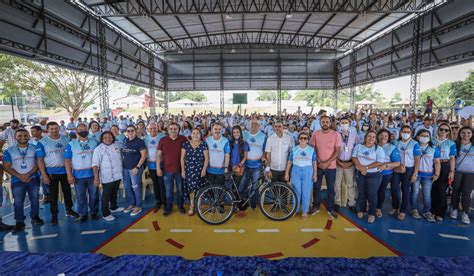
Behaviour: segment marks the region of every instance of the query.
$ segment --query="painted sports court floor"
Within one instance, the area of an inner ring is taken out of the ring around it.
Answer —
[[[64,207],[61,207],[59,226],[52,226],[46,223],[43,227],[31,227],[27,218],[27,230],[21,234],[1,233],[0,249],[7,251],[46,252],[96,252],[111,256],[128,254],[163,255],[177,255],[189,259],[197,259],[207,255],[244,256],[260,256],[270,259],[276,259],[288,257],[334,257],[367,258],[373,256],[395,256],[399,255],[418,256],[474,256],[474,234],[472,226],[466,226],[457,221],[447,219],[443,222],[430,223],[408,217],[402,222],[387,214],[370,225],[344,208],[340,211],[338,219],[330,220],[324,210],[304,222],[298,216],[283,222],[270,221],[261,214],[259,210],[247,211],[247,216],[243,218],[232,217],[228,222],[219,226],[211,226],[204,223],[196,216],[181,215],[176,210],[168,217],[163,217],[162,212],[154,213],[152,196],[148,194],[144,204],[144,211],[140,216],[133,218],[126,214],[120,214],[115,222],[106,222],[102,220],[88,221],[82,224],[74,223],[72,218],[64,218]],[[14,224],[12,208],[7,198],[0,210],[4,222]],[[46,222],[50,220],[49,205],[41,205],[41,216]],[[28,218],[30,208],[26,204],[25,213]],[[124,204],[121,195],[119,200]]]

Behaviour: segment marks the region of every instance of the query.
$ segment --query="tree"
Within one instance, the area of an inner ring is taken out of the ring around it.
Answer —
[[[316,106],[320,107],[322,106],[329,107],[333,107],[335,99],[333,90],[304,90],[297,92],[293,100],[306,101],[309,106]],[[344,110],[348,109],[349,105],[349,95],[347,90],[338,90],[338,110]]]
[[[389,104],[392,105],[395,103],[400,102],[402,100],[401,95],[401,93],[399,92],[395,92],[394,96],[390,99]]]
[[[97,78],[94,76],[76,71],[70,70],[48,65],[40,65],[36,72],[43,84],[43,94],[49,99],[67,111],[70,116],[76,118],[90,106],[92,105],[99,96]]]
[[[36,89],[37,80],[32,76],[33,70],[32,71],[33,63],[31,61],[13,56],[4,54],[0,54],[0,83],[2,83],[2,92],[0,96],[1,98],[8,99],[17,95],[21,95],[23,91],[31,91]]]
[[[127,95],[128,96],[140,96],[144,95],[147,91],[143,88],[132,85],[129,88]]]
[[[260,91],[258,92],[258,96],[256,99],[256,101],[273,101],[277,100],[277,91],[271,90],[263,90],[265,91]],[[282,100],[289,100],[291,99],[291,95],[290,95],[288,90],[281,90]]]
[[[201,92],[187,91],[189,92],[174,92],[169,94],[169,101],[171,102],[183,99],[188,99],[197,102],[207,101],[207,97]]]

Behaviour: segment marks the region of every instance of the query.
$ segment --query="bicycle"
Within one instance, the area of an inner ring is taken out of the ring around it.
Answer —
[[[200,189],[197,193],[195,200],[195,204],[198,216],[202,220],[206,223],[212,225],[217,225],[225,223],[239,208],[239,206],[246,206],[258,189],[260,192],[258,203],[259,203],[260,211],[268,218],[275,221],[283,221],[293,216],[297,209],[296,193],[290,185],[280,182],[271,182],[264,176],[262,169],[258,180],[250,185],[246,188],[247,192],[251,192],[246,200],[242,199],[237,186],[232,175],[228,176],[232,185],[230,190],[224,185],[210,184]],[[254,185],[259,181],[260,185]]]

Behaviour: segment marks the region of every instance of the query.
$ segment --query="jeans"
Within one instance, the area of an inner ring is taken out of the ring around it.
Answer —
[[[73,206],[70,186],[67,180],[67,174],[52,174],[48,177],[50,177],[51,181],[49,185],[50,199],[50,208],[52,216],[57,216],[58,212],[58,203],[59,185],[61,185],[62,191],[64,197],[65,207],[66,211],[71,211]]]
[[[49,197],[49,185],[42,183],[41,182],[42,193],[45,197]]]
[[[355,171],[355,167],[353,166],[344,170],[341,166],[336,168],[336,174],[334,190],[335,190],[335,204],[343,207],[350,206],[355,206],[356,202],[356,195],[357,191],[354,176]],[[345,193],[343,193],[343,188],[345,188]]]
[[[14,215],[16,222],[24,222],[25,218],[24,213],[24,204],[26,193],[27,191],[30,200],[31,208],[30,217],[35,218],[39,216],[39,190],[40,186],[38,177],[34,177],[29,183],[19,182],[12,184],[12,191],[14,199]]]
[[[87,216],[88,212],[88,206],[90,214],[98,214],[99,196],[98,188],[93,184],[94,178],[92,177],[86,177],[84,178],[75,178],[75,186],[77,202],[77,206],[78,212],[80,216]]]
[[[101,204],[102,216],[105,217],[109,216],[111,214],[110,210],[114,210],[118,208],[117,201],[118,190],[120,185],[120,180],[116,180],[116,181],[108,183],[102,183],[103,190],[102,195],[102,200]]]
[[[441,167],[439,179],[434,182],[433,183],[431,192],[432,212],[435,216],[445,217],[448,209],[447,196],[446,190],[448,186],[449,166],[449,162],[444,162],[446,163],[441,163]]]
[[[382,176],[379,172],[368,173],[364,176],[359,172],[357,172],[356,178],[358,190],[357,205],[358,212],[366,212],[367,208],[367,200],[369,204],[369,209],[368,214],[374,216],[376,211],[377,196]]]
[[[411,209],[414,210],[418,210],[418,193],[419,195],[420,185],[421,185],[423,197],[423,209],[422,213],[431,212],[431,196],[432,182],[431,177],[422,177],[418,176],[417,180],[415,182],[412,187],[411,192]]]
[[[141,208],[142,204],[142,180],[143,168],[140,168],[134,177],[131,173],[132,170],[123,169],[123,175],[124,179],[123,179],[125,191],[127,205],[136,207]]]
[[[462,208],[464,212],[469,213],[470,209],[471,201],[471,194],[474,187],[474,174],[465,173],[461,172],[456,172],[454,180],[452,198],[452,207],[454,211],[458,209],[460,198],[461,202]]]
[[[149,173],[153,183],[153,187],[155,200],[155,205],[158,206],[164,205],[166,201],[165,186],[164,188],[163,176],[158,176],[156,173],[156,169],[149,169]]]
[[[180,209],[184,208],[183,203],[184,205],[183,198],[184,200],[183,185],[181,174],[180,172],[175,173],[165,172],[163,176],[166,194],[166,199],[165,210],[167,211],[171,211],[173,206],[173,198],[174,184],[176,184],[177,200],[177,204]]]
[[[313,175],[313,167],[303,167],[293,166],[291,172],[291,182],[294,189],[295,189],[297,201],[297,209],[296,214],[299,210],[301,204],[302,212],[306,215],[309,211],[310,204],[311,198],[311,191],[313,187],[312,177]]]
[[[242,179],[239,186],[239,192],[241,196],[243,201],[247,200],[249,196],[249,193],[253,192],[255,190],[254,194],[250,200],[250,204],[251,208],[255,209],[257,205],[258,199],[258,187],[259,183],[258,182],[260,175],[260,168],[246,168]]]
[[[400,208],[400,187],[399,183],[394,183],[393,178],[393,174],[394,173],[386,175],[382,175],[381,183],[378,192],[377,205],[377,209],[382,209],[386,194],[386,190],[389,183],[390,183],[390,188],[392,205],[392,209],[397,210]]]
[[[408,206],[410,199],[410,185],[411,187],[410,179],[413,173],[414,169],[414,167],[406,167],[406,172],[402,174],[396,173],[393,174],[392,179],[392,183],[394,183],[394,185],[400,185],[401,182],[401,190],[402,198],[401,202],[400,211],[402,213],[407,213],[408,211]]]
[[[317,173],[317,180],[314,184],[313,193],[313,207],[318,208],[319,210],[322,199],[321,196],[321,190],[322,180],[323,176],[325,176],[327,188],[327,211],[335,211],[335,194],[334,187],[336,175],[336,169],[324,169],[318,168]]]

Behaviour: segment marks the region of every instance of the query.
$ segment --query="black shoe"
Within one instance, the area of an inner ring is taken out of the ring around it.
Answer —
[[[219,205],[221,206],[217,206],[217,210],[218,210],[220,214],[224,214],[225,213],[225,209],[223,205]]]
[[[98,220],[98,215],[96,214],[91,214],[91,219],[94,220]]]
[[[12,233],[16,233],[21,232],[25,230],[25,223],[21,222],[17,222],[15,226],[13,227],[12,232]]]
[[[44,221],[39,217],[35,217],[34,219],[33,217],[31,221],[32,225],[38,226],[40,226],[44,225]]]
[[[158,212],[161,208],[161,206],[162,205],[159,204],[155,205],[154,210],[154,212]]]
[[[331,219],[337,219],[337,215],[336,211],[332,210],[333,211],[327,211],[327,213]]]
[[[58,220],[57,216],[53,216],[51,220],[51,225],[58,225]]]
[[[354,206],[349,206],[349,210],[354,213],[357,213],[356,207]]]
[[[318,213],[320,210],[319,208],[315,207],[314,207],[310,210],[309,214],[312,215],[314,215]]]
[[[335,206],[335,211],[338,212],[339,212],[341,206],[337,204]]]
[[[88,219],[88,217],[86,216],[81,216],[77,218],[76,217],[75,222],[77,222],[82,223],[87,221]]]
[[[170,215],[171,211],[170,210],[166,210],[163,212],[163,216],[167,217],[168,216]]]
[[[14,227],[13,225],[3,224],[5,223],[0,222],[0,231],[12,231]]]
[[[185,214],[186,213],[184,207],[180,207],[179,210],[180,214]]]
[[[77,213],[72,210],[68,210],[67,212],[66,210],[66,216],[69,217],[78,218],[80,217],[78,213]]]

